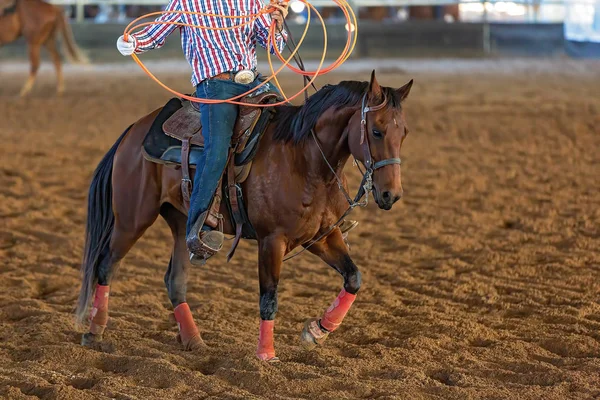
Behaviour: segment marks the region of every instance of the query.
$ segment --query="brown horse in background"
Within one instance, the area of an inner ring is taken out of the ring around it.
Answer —
[[[23,36],[27,42],[30,61],[30,75],[20,93],[21,97],[27,95],[33,87],[40,64],[40,52],[42,45],[49,51],[57,73],[57,94],[64,93],[64,84],[60,54],[57,48],[57,37],[61,32],[70,58],[75,62],[88,63],[87,59],[79,49],[74,40],[71,29],[61,8],[44,2],[40,0],[0,0],[0,45],[8,44]]]
[[[364,164],[372,177],[374,197],[380,209],[389,210],[402,195],[401,175],[399,154],[407,132],[401,103],[408,95],[413,81],[398,89],[379,86],[373,72],[370,82],[348,81],[326,86],[310,97],[304,105],[277,107],[275,119],[269,125],[261,141],[248,178],[242,185],[249,218],[257,234],[260,299],[260,325],[258,358],[268,361],[276,361],[273,343],[274,318],[277,311],[277,288],[284,257],[298,246],[303,246],[341,274],[344,280],[342,292],[321,319],[308,320],[301,337],[303,346],[310,348],[322,343],[330,332],[336,329],[350,307],[361,285],[360,272],[352,260],[339,227],[332,228],[345,214],[349,202],[339,187],[347,187],[343,169],[351,155]],[[89,345],[101,339],[108,320],[108,298],[111,279],[119,262],[160,214],[171,228],[174,244],[169,265],[164,279],[180,332],[178,338],[188,351],[203,344],[186,301],[187,279],[190,265],[186,245],[186,213],[180,189],[181,171],[145,160],[142,153],[142,143],[160,109],[136,122],[122,134],[97,167],[90,185],[85,253],[82,268],[82,285],[76,314],[79,321],[83,320],[95,291],[90,321],[90,331],[83,336],[82,345]],[[222,204],[221,213],[226,214],[224,232],[234,234],[226,206]]]

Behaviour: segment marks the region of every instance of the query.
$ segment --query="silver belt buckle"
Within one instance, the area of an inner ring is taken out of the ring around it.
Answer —
[[[248,84],[254,81],[255,77],[255,75],[253,71],[249,70],[241,70],[235,74],[234,79],[235,82],[241,84]]]

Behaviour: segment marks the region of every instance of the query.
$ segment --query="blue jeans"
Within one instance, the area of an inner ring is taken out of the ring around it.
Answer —
[[[204,150],[198,163],[196,170],[187,223],[187,234],[200,215],[209,208],[220,178],[226,166],[229,149],[234,126],[238,115],[238,105],[226,103],[214,104],[200,104],[202,131],[204,142]],[[210,79],[202,81],[196,88],[196,96],[200,98],[225,100],[240,95],[256,87],[260,82],[258,78],[253,82],[249,84],[241,84],[226,80]],[[210,229],[204,225],[203,230]]]

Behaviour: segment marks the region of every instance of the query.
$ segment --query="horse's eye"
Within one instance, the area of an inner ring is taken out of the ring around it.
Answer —
[[[383,136],[382,132],[378,130],[374,129],[373,129],[372,133],[375,138],[382,138]]]

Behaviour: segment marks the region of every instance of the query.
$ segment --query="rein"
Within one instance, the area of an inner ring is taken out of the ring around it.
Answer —
[[[376,106],[371,107],[367,106],[367,97],[368,93],[365,93],[362,99],[361,108],[361,144],[363,149],[365,172],[362,172],[355,157],[354,163],[363,176],[360,186],[353,200],[344,186],[342,181],[328,160],[313,129],[311,129],[311,135],[323,159],[328,167],[335,177],[338,187],[345,197],[349,205],[347,209],[341,217],[324,233],[317,238],[312,240],[300,251],[283,259],[284,262],[295,257],[307,250],[313,245],[328,235],[341,224],[344,219],[357,207],[366,207],[368,204],[369,194],[373,189],[373,182],[372,178],[374,171],[389,165],[401,164],[401,158],[388,158],[374,163],[373,160],[368,139],[366,132],[367,122],[367,113],[380,110],[387,106],[388,102],[388,98],[384,95],[384,99],[382,103]]]

